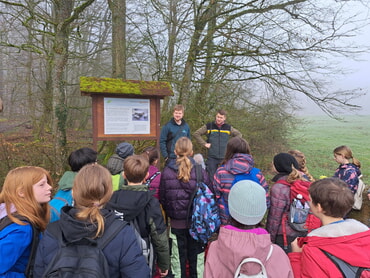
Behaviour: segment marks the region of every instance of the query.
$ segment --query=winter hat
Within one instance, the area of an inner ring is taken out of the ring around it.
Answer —
[[[120,156],[123,159],[128,158],[126,157],[130,156],[134,154],[134,149],[132,145],[128,143],[124,142],[118,145],[116,149],[116,154]]]
[[[288,175],[292,172],[292,165],[293,165],[295,169],[299,169],[299,165],[296,159],[291,155],[287,153],[280,153],[276,155],[275,155],[273,159],[273,162],[274,166],[278,173]]]
[[[249,225],[255,225],[259,223],[263,218],[267,209],[266,200],[266,192],[262,186],[255,182],[250,180],[243,180],[234,184],[229,193],[228,200],[229,211],[232,218],[242,224]]]

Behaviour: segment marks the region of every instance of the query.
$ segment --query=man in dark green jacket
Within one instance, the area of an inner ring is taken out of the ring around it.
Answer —
[[[193,135],[199,144],[203,146],[208,149],[208,155],[206,165],[210,180],[213,181],[213,176],[223,159],[224,159],[227,143],[230,137],[242,137],[241,133],[230,125],[225,123],[226,119],[226,111],[221,109],[217,111],[215,122],[208,123],[197,130]],[[207,142],[202,138],[203,134],[207,136]]]

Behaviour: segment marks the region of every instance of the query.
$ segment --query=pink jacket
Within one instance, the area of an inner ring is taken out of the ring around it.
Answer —
[[[220,232],[217,240],[211,243],[207,254],[203,278],[233,277],[236,270],[240,262],[247,257],[252,257],[260,259],[265,267],[269,278],[293,278],[293,273],[287,256],[283,250],[278,246],[271,243],[270,236],[265,229],[241,230],[231,226],[225,226],[220,228]],[[256,274],[261,270],[259,266],[253,263],[250,263],[241,268],[243,273]],[[266,260],[272,244],[273,250],[270,259]],[[248,273],[244,270],[247,265],[249,269]]]
[[[355,266],[370,268],[370,229],[363,224],[353,219],[347,219],[344,222],[326,225],[311,232],[307,237],[299,238],[298,242],[303,248],[302,252],[294,252],[288,254],[290,260],[294,271],[294,277],[298,278],[315,277],[323,278],[327,277],[334,278],[342,278],[343,276],[334,264],[322,251],[323,250]],[[365,277],[370,277],[370,275]]]

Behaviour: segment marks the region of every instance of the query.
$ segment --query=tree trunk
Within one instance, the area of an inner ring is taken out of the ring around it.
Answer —
[[[108,0],[109,7],[112,13],[112,78],[121,78],[126,79],[126,25],[126,0]]]

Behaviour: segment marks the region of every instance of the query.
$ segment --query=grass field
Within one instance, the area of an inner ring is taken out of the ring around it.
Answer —
[[[328,176],[332,176],[338,165],[333,158],[333,151],[337,146],[344,145],[348,145],[352,150],[354,157],[360,160],[362,166],[361,169],[365,183],[370,184],[370,115],[368,116],[346,116],[343,121],[338,121],[325,116],[315,116],[303,117],[304,123],[294,135],[291,146],[301,151],[306,155],[308,168],[312,175],[316,178],[322,175]]]
[[[338,165],[333,158],[333,151],[337,146],[344,145],[348,145],[352,150],[353,154],[361,163],[361,169],[365,184],[370,185],[370,115],[367,116],[345,116],[342,121],[338,121],[325,116],[307,116],[303,118],[304,122],[297,131],[292,139],[291,147],[300,150],[305,154],[307,162],[307,166],[311,174],[317,179],[322,175],[331,177]],[[359,212],[353,212],[352,216],[366,224],[369,224],[370,212],[370,203],[364,195],[364,204],[363,209]]]

